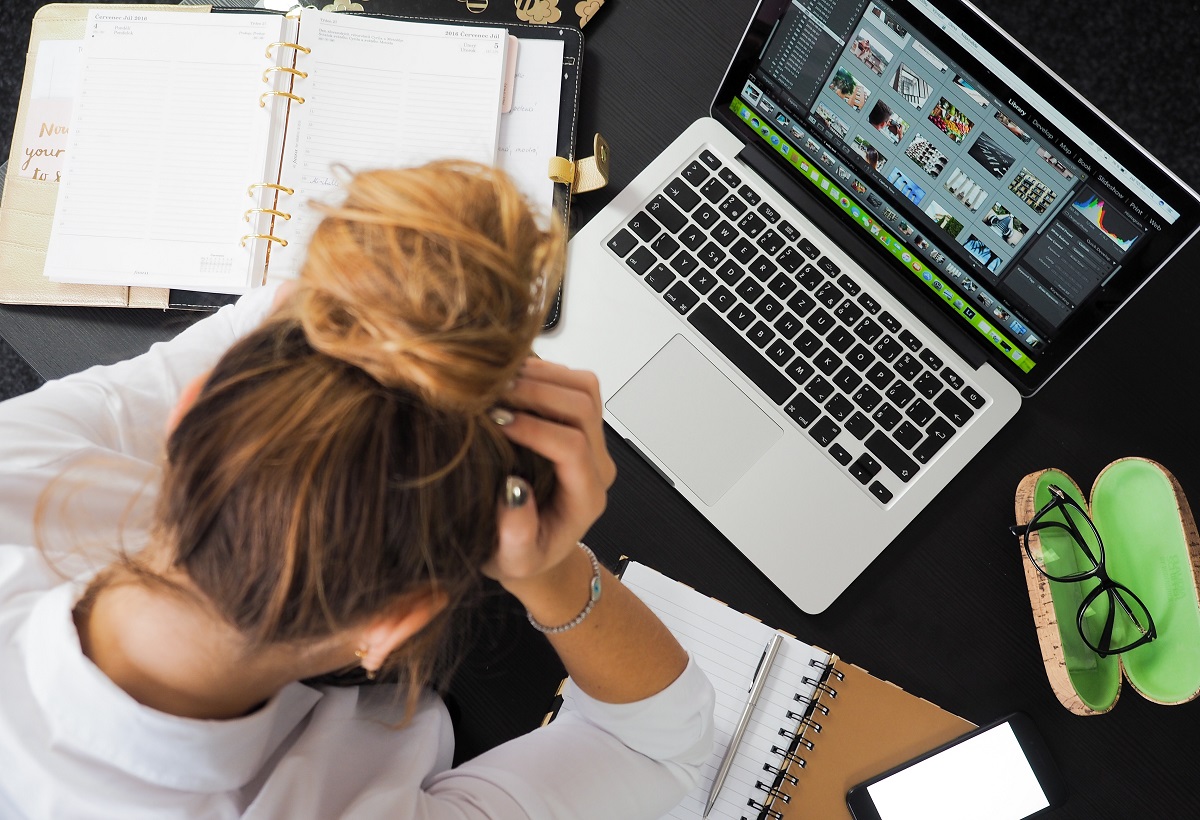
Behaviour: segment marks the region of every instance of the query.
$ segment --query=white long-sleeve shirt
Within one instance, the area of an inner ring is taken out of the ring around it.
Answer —
[[[396,730],[403,704],[391,685],[327,690],[293,682],[255,713],[233,720],[209,721],[174,717],[143,706],[110,681],[82,652],[71,613],[92,572],[110,559],[115,543],[137,546],[153,496],[167,417],[185,384],[211,367],[233,341],[256,326],[269,311],[274,290],[264,288],[134,359],[67,377],[0,404],[0,817],[45,818],[401,818],[658,818],[694,786],[712,745],[713,689],[693,660],[669,688],[640,702],[614,706],[573,691],[579,710],[451,769],[453,738],[449,716],[440,699],[428,694],[409,725]],[[43,489],[54,484],[43,507],[45,544],[36,547],[34,520]]]

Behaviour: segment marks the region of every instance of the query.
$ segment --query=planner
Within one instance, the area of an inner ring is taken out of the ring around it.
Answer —
[[[742,740],[735,751],[731,768],[709,817],[733,820],[828,820],[851,817],[844,798],[850,787],[969,731],[975,725],[824,650],[786,634]],[[676,820],[701,818],[712,782],[744,705],[764,649],[778,631],[644,565],[629,560],[620,579],[659,616],[713,683],[716,694],[716,747],[703,772],[703,781],[667,817]],[[559,704],[558,713],[573,709],[569,695]]]

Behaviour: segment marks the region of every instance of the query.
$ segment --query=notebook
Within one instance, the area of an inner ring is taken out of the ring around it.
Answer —
[[[495,137],[495,146],[478,152],[509,172],[537,209],[567,222],[572,186],[554,181],[546,171],[551,158],[574,156],[582,41],[577,31],[565,27],[512,23],[502,28],[458,20],[417,20],[316,12],[310,8],[307,35],[281,36],[281,41],[327,37],[327,46],[308,53],[282,45],[271,48],[277,59],[269,62],[262,47],[253,56],[254,70],[247,73],[223,72],[222,81],[252,88],[254,96],[245,110],[281,113],[280,101],[292,111],[293,132],[325,130],[326,146],[310,138],[309,164],[319,163],[326,148],[344,165],[356,166],[372,140],[387,142],[386,148],[370,153],[369,162],[428,159],[429,138],[420,145],[420,133],[435,133],[437,150],[446,151],[452,133],[467,133],[468,94],[438,84],[457,80],[447,65],[461,69],[462,60],[442,60],[429,49],[453,50],[459,46],[429,37],[419,38],[420,50],[403,46],[401,32],[462,32],[477,40],[483,32],[507,31],[508,55],[500,80],[507,89],[482,129]],[[230,300],[226,297],[185,290],[172,267],[171,289],[56,283],[42,275],[59,185],[50,173],[33,178],[18,170],[26,150],[39,144],[28,131],[42,121],[47,96],[67,105],[67,119],[76,90],[61,80],[77,62],[89,7],[75,4],[56,4],[41,8],[35,18],[0,220],[0,302],[210,308]],[[306,189],[322,190],[337,179],[330,173],[301,176],[298,152],[280,165],[287,179],[279,189],[256,189],[255,208],[270,204],[277,213],[260,213],[257,227],[245,222],[247,206],[239,202],[235,218],[236,235],[228,243],[240,254],[239,240],[251,226],[277,239],[249,239],[246,244],[260,256],[272,251],[272,275],[291,275],[312,221],[300,205]],[[219,163],[201,161],[195,144],[188,144],[189,163],[179,163],[181,142],[173,141],[165,157],[185,173],[211,175],[247,151],[226,151]],[[219,14],[223,27],[300,26],[271,13]],[[415,109],[430,112],[452,111],[454,116],[405,117],[410,134],[397,127],[391,139],[376,126],[388,119],[379,113]],[[428,76],[427,65],[437,65],[436,82],[410,83],[398,90],[399,51],[413,55],[409,65]],[[153,6],[103,6],[106,15],[126,8],[143,13],[207,12],[207,7]],[[356,115],[371,121],[353,134],[329,132],[332,105],[338,105],[336,130]],[[211,117],[212,100],[195,97],[191,119]],[[336,73],[355,62],[356,89],[348,91]],[[348,56],[342,46],[347,37],[371,37]],[[290,82],[305,103],[278,94],[284,82]],[[192,219],[181,219],[179,206],[158,217],[194,225]],[[282,62],[306,60],[323,67],[313,71]],[[238,182],[234,196],[244,198],[249,182]],[[414,96],[424,93],[437,98],[420,105]],[[219,151],[215,141],[201,140],[204,150]],[[411,104],[397,107],[397,94],[404,94]],[[212,82],[205,81],[204,94],[215,95]],[[303,91],[320,82],[325,93]],[[186,90],[175,88],[179,109]],[[114,194],[106,181],[104,196]],[[145,244],[125,242],[124,249]],[[214,97],[228,104],[232,97]],[[295,114],[307,110],[307,119]]]
[[[809,818],[819,820],[850,817],[844,798],[850,787],[975,728],[962,719],[819,648],[786,634],[710,818]],[[701,818],[711,785],[743,707],[762,652],[776,630],[642,564],[630,560],[622,573],[622,581],[660,617],[713,683],[716,692],[715,749],[702,774],[702,782],[666,817],[678,820]],[[568,696],[559,707],[559,713],[574,708]]]
[[[539,355],[598,373],[608,422],[801,609],[823,611],[1017,413],[1023,399],[1039,390],[1196,231],[1200,216],[1197,195],[969,4],[958,0],[766,0],[759,4],[708,112],[685,131],[571,240],[562,322],[535,346]]]

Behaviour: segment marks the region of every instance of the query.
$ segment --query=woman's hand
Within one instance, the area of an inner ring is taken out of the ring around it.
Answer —
[[[540,579],[548,579],[565,560],[579,552],[575,546],[605,508],[607,491],[615,479],[616,467],[605,446],[599,385],[594,375],[531,357],[527,361],[506,399],[512,409],[510,422],[502,410],[494,415],[508,439],[539,454],[554,464],[557,481],[556,493],[547,508],[539,510],[527,484],[516,478],[516,500],[511,489],[500,502],[498,514],[499,542],[497,552],[482,571],[514,591]]]

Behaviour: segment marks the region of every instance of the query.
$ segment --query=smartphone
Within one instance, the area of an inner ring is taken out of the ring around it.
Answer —
[[[1022,820],[1062,805],[1066,798],[1066,785],[1040,733],[1027,715],[1016,712],[856,786],[846,795],[849,808],[855,820]]]

